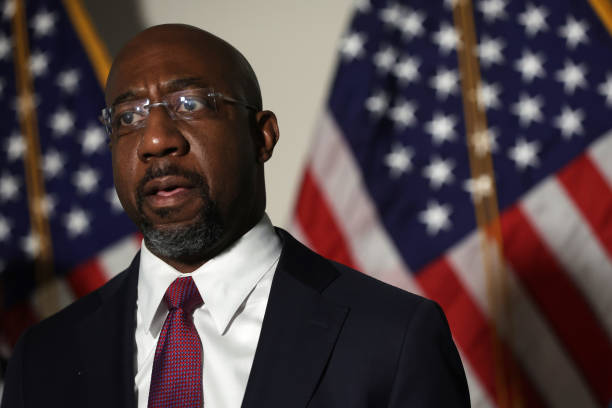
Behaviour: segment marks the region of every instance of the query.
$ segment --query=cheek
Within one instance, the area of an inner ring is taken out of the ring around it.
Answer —
[[[116,145],[111,149],[112,157],[112,162],[114,182],[118,196],[122,204],[128,213],[135,207],[135,183],[134,179],[136,162],[133,158],[134,154],[130,154],[130,149],[126,149],[125,146]]]

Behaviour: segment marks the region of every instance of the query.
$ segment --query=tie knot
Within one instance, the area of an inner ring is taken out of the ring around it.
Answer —
[[[203,302],[198,290],[192,278],[190,277],[184,277],[182,278],[177,278],[168,288],[164,296],[164,299],[167,305],[170,310],[177,308],[181,309],[186,313],[190,314],[196,308],[202,304]]]

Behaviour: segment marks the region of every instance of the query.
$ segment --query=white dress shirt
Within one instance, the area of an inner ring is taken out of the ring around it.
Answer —
[[[208,408],[239,408],[242,402],[257,345],[273,277],[283,245],[268,218],[265,214],[261,221],[230,247],[191,273],[181,273],[151,253],[143,242],[141,249],[137,295],[136,356],[135,388],[138,408],[147,408],[150,384],[155,351],[160,332],[169,311],[162,297],[169,285],[178,277],[192,276],[204,303],[194,311],[193,319],[203,347],[203,388],[204,406]]]

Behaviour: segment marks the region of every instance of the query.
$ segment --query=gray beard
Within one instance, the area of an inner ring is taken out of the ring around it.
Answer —
[[[143,186],[148,179],[171,174],[179,174],[191,180],[199,191],[204,205],[200,214],[192,224],[160,229],[154,227],[150,219],[145,215],[142,207],[143,201],[142,188],[138,192],[138,208],[140,215],[139,226],[144,238],[146,246],[151,252],[160,257],[183,261],[196,261],[219,241],[223,235],[225,228],[218,206],[214,201],[210,199],[208,185],[199,174],[185,171],[171,166],[157,171],[153,171],[145,177],[141,184]],[[161,210],[156,213],[162,218],[166,218],[174,211],[170,210]]]

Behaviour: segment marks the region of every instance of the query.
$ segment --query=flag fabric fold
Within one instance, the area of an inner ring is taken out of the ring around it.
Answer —
[[[436,300],[445,310],[468,376],[473,407],[607,407],[612,400],[612,192],[612,39],[600,10],[586,1],[431,0],[395,1],[356,1],[354,16],[339,44],[337,72],[314,139],[291,224],[291,231],[316,250],[385,281]]]

